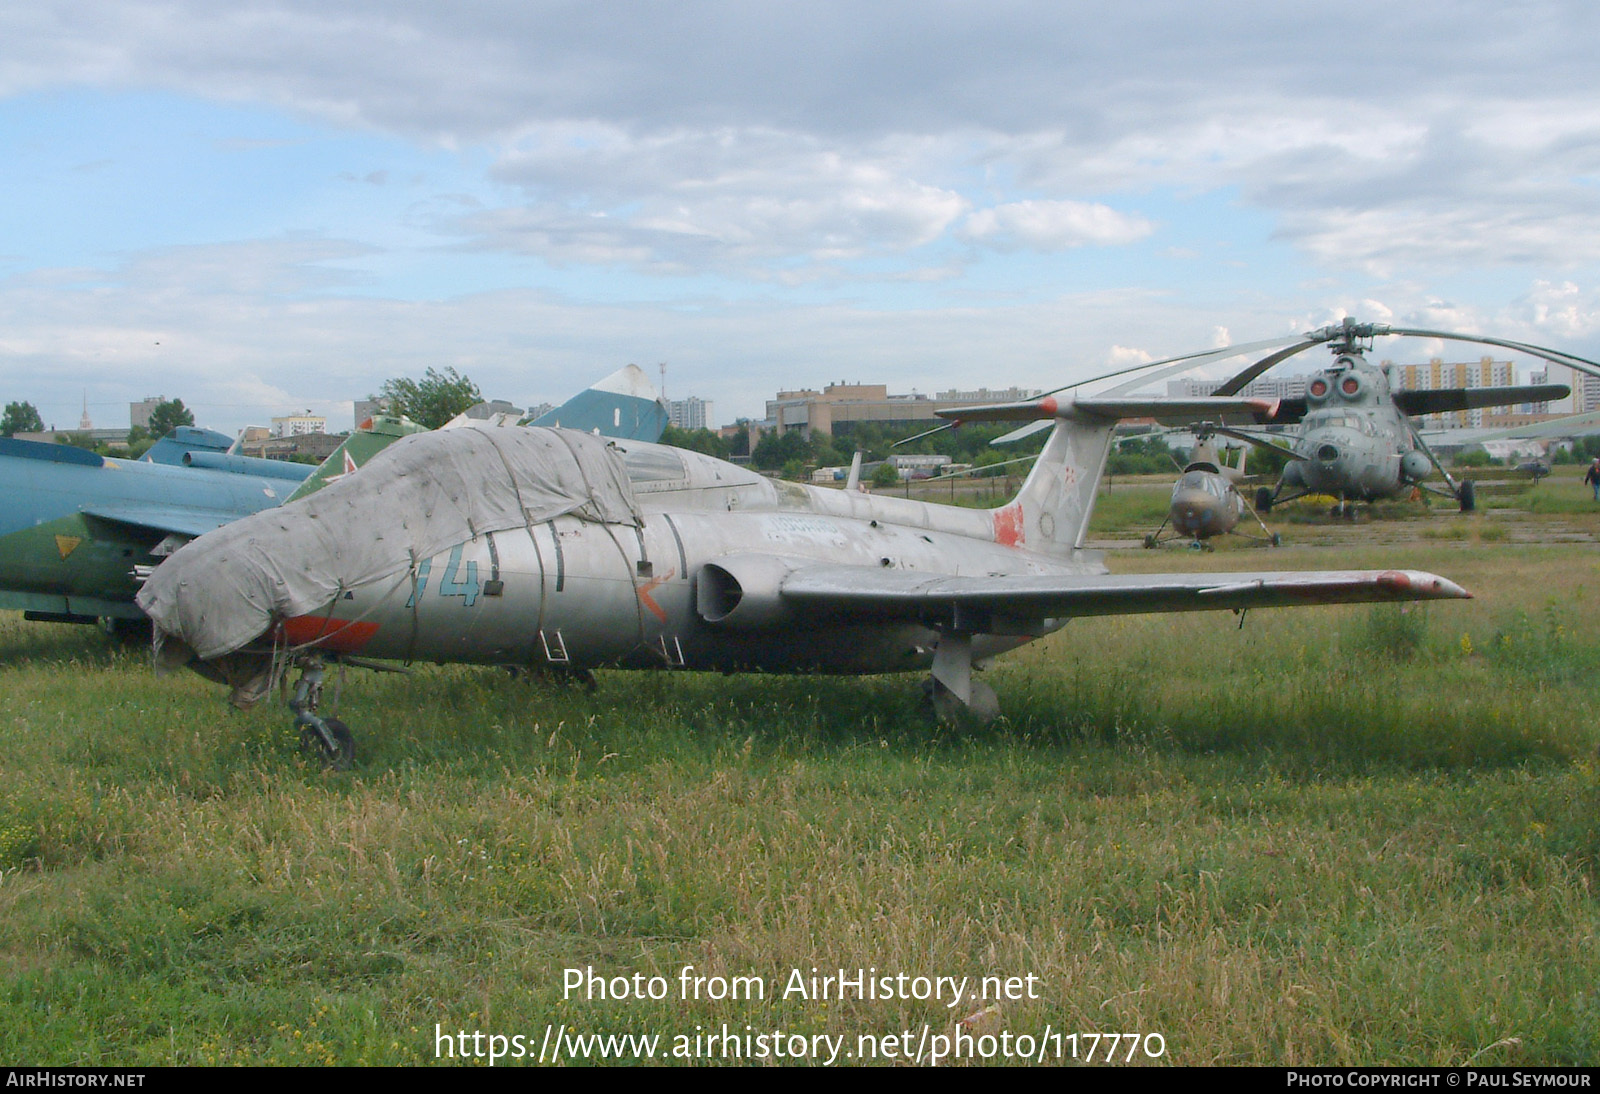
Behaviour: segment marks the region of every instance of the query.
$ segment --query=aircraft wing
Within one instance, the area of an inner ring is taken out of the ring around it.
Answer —
[[[174,533],[193,537],[201,535],[238,519],[242,514],[237,510],[222,511],[195,507],[140,505],[122,505],[111,502],[83,506],[80,511],[89,516],[136,528],[148,529],[169,534]]]
[[[985,633],[1020,633],[1009,628],[1032,620],[1142,613],[1394,601],[1467,598],[1471,595],[1455,583],[1431,573],[1403,570],[1367,571],[1274,571],[1249,573],[1008,576],[957,577],[855,566],[820,566],[796,569],[781,582],[781,599],[795,606],[846,617],[913,622]]]

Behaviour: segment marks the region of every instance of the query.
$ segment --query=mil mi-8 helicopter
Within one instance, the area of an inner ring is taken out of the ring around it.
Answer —
[[[1570,395],[1570,388],[1560,384],[1394,391],[1385,370],[1366,362],[1364,354],[1379,336],[1408,336],[1470,342],[1507,348],[1584,372],[1600,375],[1600,363],[1554,350],[1511,341],[1457,333],[1359,323],[1347,316],[1342,322],[1309,332],[1230,378],[1214,392],[1219,396],[1235,395],[1271,367],[1313,346],[1326,344],[1335,356],[1333,363],[1309,379],[1304,398],[1281,400],[1271,425],[1302,424],[1292,452],[1297,458],[1286,465],[1276,488],[1258,489],[1255,510],[1264,514],[1277,504],[1313,493],[1338,498],[1341,511],[1349,502],[1378,500],[1425,489],[1456,500],[1464,513],[1475,509],[1475,488],[1472,480],[1457,481],[1430,450],[1411,417],[1422,415],[1559,399]],[[1441,474],[1448,491],[1424,482],[1434,468]],[[1263,437],[1233,433],[1256,444],[1269,443]]]
[[[1212,423],[1202,423],[1191,427],[1196,440],[1172,492],[1168,513],[1161,526],[1144,537],[1143,547],[1154,548],[1164,543],[1187,539],[1192,548],[1210,549],[1206,541],[1217,536],[1231,533],[1272,546],[1280,545],[1281,537],[1268,529],[1246,502],[1237,485],[1245,479],[1245,463],[1249,448],[1241,449],[1239,463],[1232,467],[1224,461],[1215,436],[1232,432]],[[1262,535],[1258,537],[1234,531],[1247,514],[1261,527]],[[1176,535],[1164,541],[1159,537],[1170,523]]]
[[[232,523],[179,549],[150,575],[137,600],[155,624],[161,665],[190,665],[232,687],[236,705],[259,701],[296,663],[303,671],[288,701],[304,741],[338,766],[349,763],[355,746],[344,722],[317,712],[326,661],[344,659],[481,663],[585,675],[595,667],[846,674],[925,671],[933,708],[942,717],[987,720],[999,713],[995,692],[973,675],[988,659],[1056,630],[1078,616],[1467,597],[1459,586],[1434,574],[1395,570],[1113,575],[1083,543],[1115,425],[1124,418],[1258,422],[1270,419],[1277,401],[1240,398],[1171,400],[1069,396],[941,412],[965,420],[1046,421],[1052,432],[1015,500],[988,511],[769,480],[750,470],[690,451],[548,427],[441,431],[398,439],[355,475],[293,504]]]

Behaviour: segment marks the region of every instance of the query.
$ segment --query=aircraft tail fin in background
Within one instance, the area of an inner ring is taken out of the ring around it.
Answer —
[[[403,436],[425,431],[423,427],[405,417],[384,415],[367,419],[286,499],[285,504],[300,499],[357,470],[381,450]]]
[[[561,406],[523,424],[573,429],[618,439],[658,442],[668,422],[668,413],[657,392],[641,368],[630,364],[599,381]]]
[[[995,541],[1054,555],[1069,555],[1082,547],[1117,422],[1131,418],[1151,418],[1165,425],[1202,420],[1252,425],[1271,418],[1276,409],[1276,400],[1229,398],[1154,399],[1150,398],[1046,398],[1038,400],[939,411],[940,416],[965,421],[1054,421],[1051,434],[1016,498],[993,512]]]

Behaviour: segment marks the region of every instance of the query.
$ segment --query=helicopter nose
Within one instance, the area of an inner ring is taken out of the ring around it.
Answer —
[[[1210,497],[1198,491],[1184,491],[1172,502],[1171,515],[1175,527],[1187,534],[1193,534],[1211,524],[1215,515]]]

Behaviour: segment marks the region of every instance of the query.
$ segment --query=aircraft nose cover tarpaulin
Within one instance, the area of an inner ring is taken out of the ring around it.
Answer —
[[[454,430],[407,436],[381,452],[361,471],[299,501],[231,523],[188,544],[155,569],[136,599],[162,633],[179,638],[204,660],[247,646],[278,620],[327,610],[345,591],[388,581],[400,588],[417,563],[480,534],[533,525],[568,513],[589,521],[639,526],[642,522],[620,453],[603,438],[568,430],[523,428],[503,430]]]

